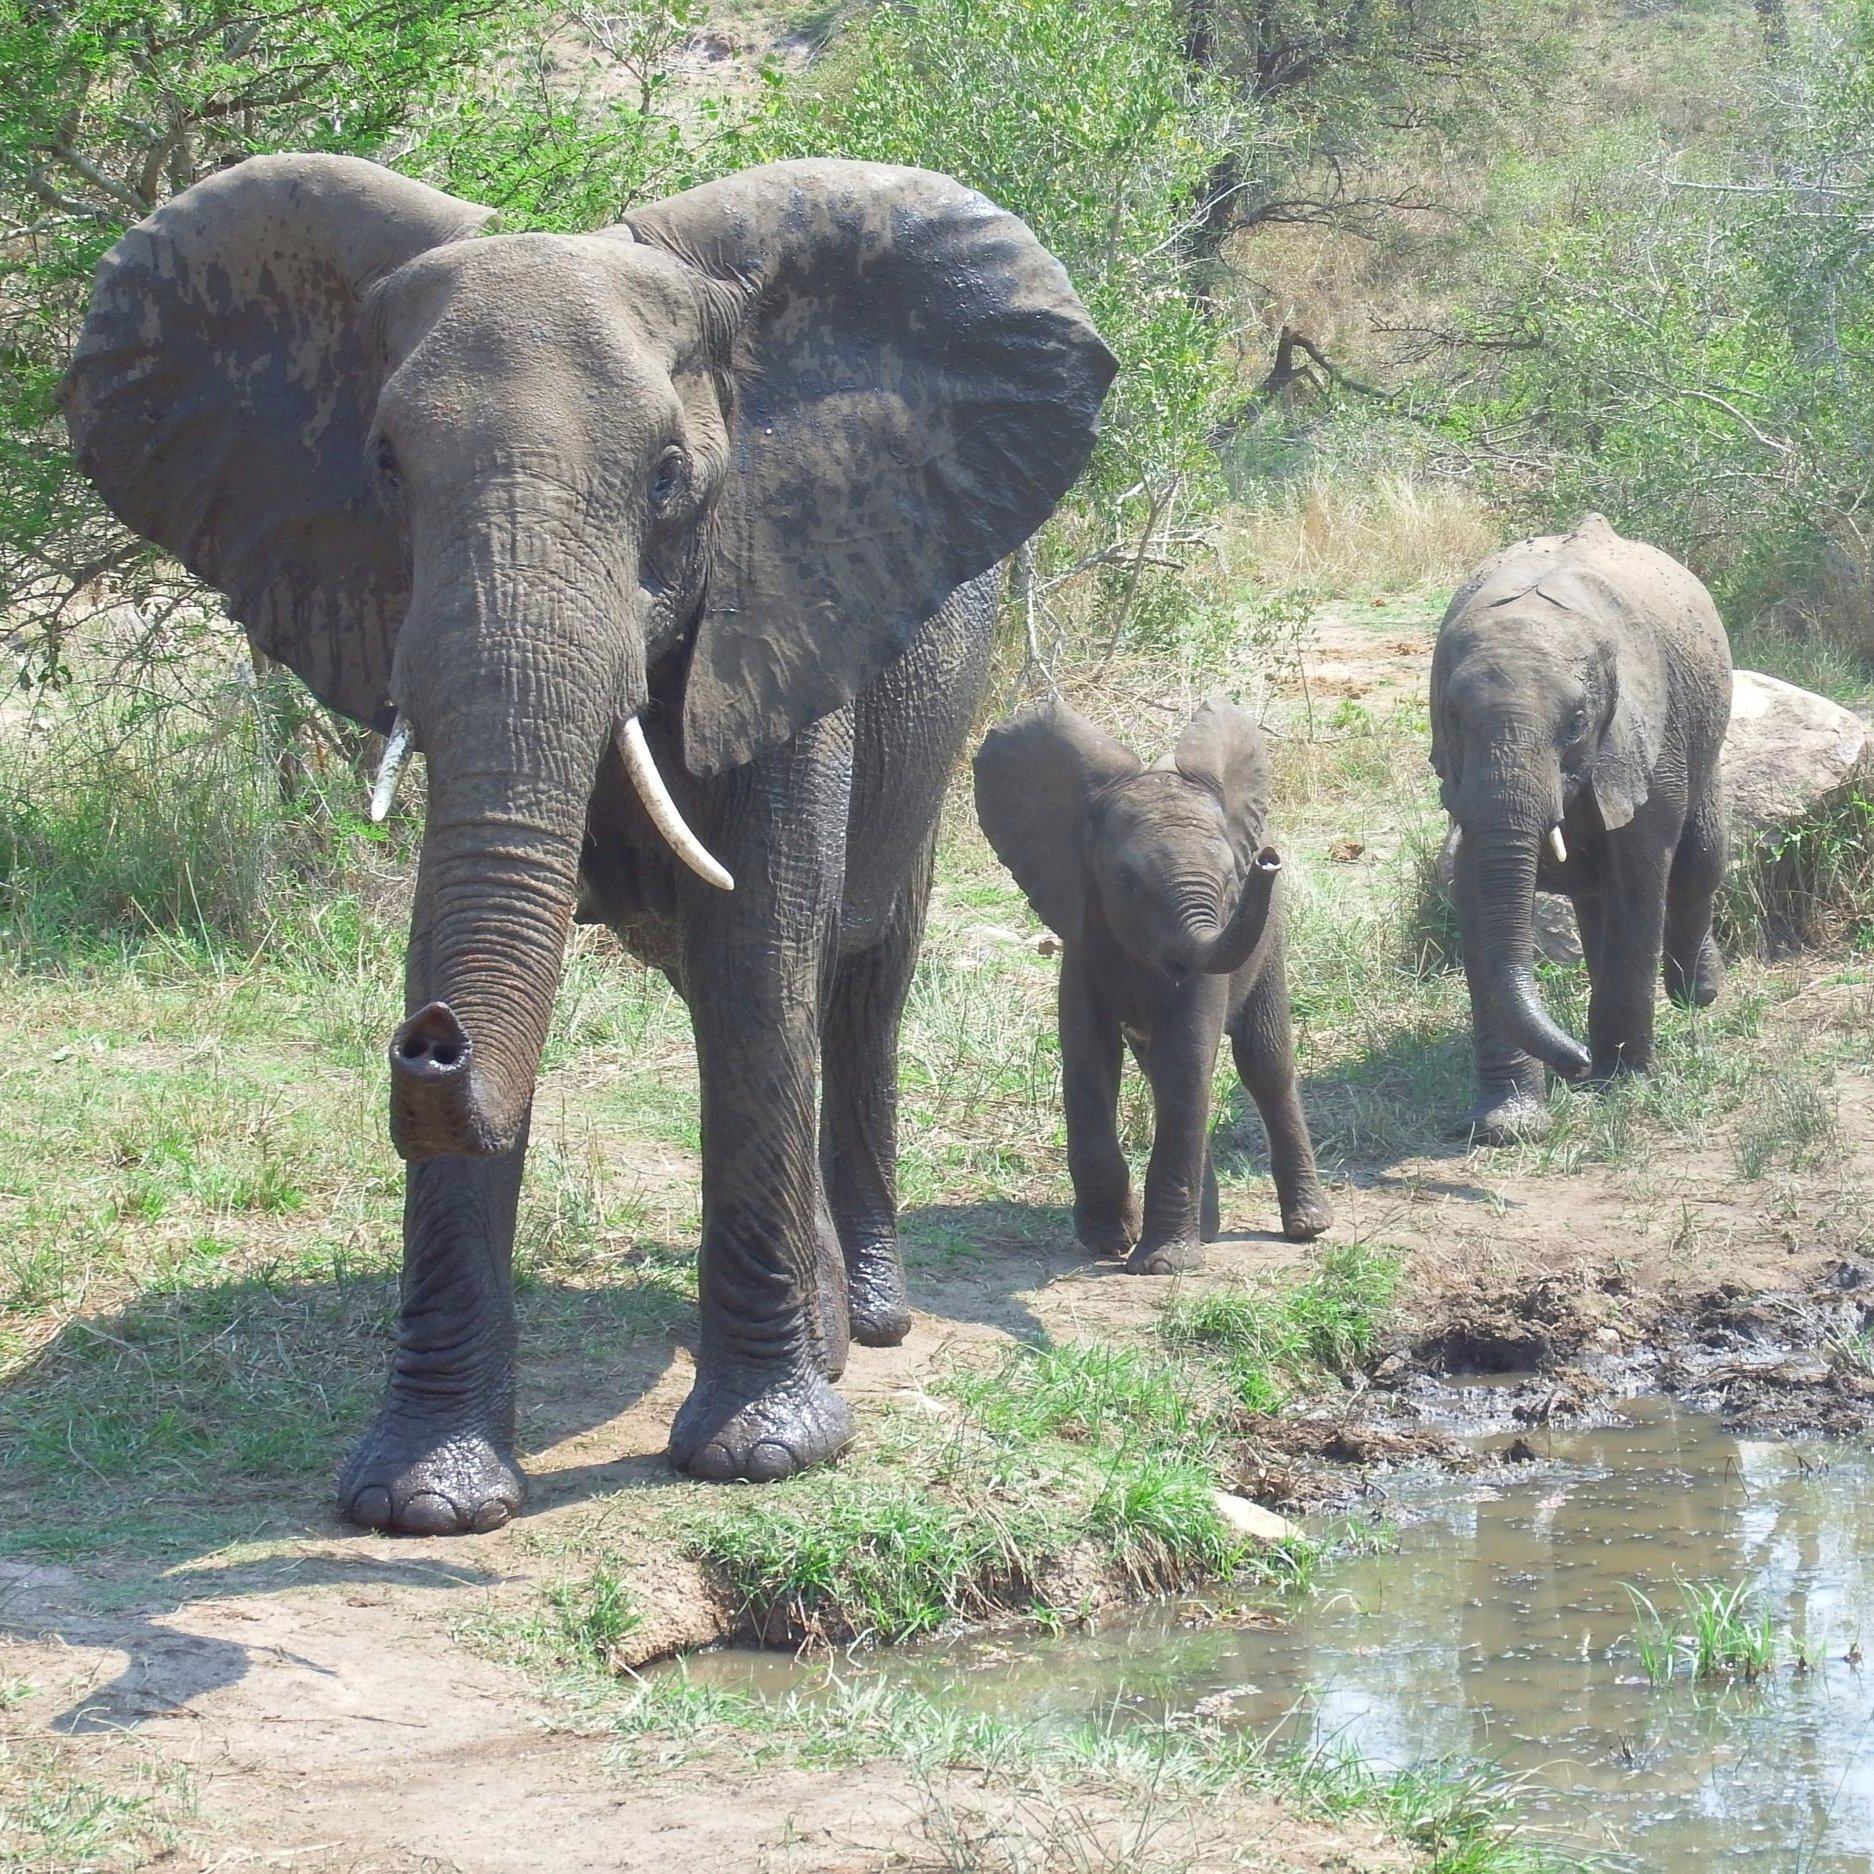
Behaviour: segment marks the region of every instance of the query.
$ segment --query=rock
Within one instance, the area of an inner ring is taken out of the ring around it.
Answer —
[[[1782,829],[1835,802],[1870,768],[1869,728],[1859,717],[1824,697],[1755,671],[1733,671],[1732,715],[1723,750],[1722,774],[1730,812],[1735,855],[1740,857],[1754,838]]]
[[[1250,1539],[1272,1545],[1291,1540],[1305,1540],[1302,1528],[1278,1514],[1239,1496],[1219,1490],[1212,1493],[1219,1517],[1235,1532]]]
[[[1570,965],[1580,962],[1583,956],[1574,910],[1570,901],[1562,895],[1538,891],[1535,895],[1533,917],[1536,952],[1552,963]]]

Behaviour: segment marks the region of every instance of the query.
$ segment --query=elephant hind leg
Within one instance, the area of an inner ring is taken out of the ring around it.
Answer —
[[[823,1026],[822,1055],[823,1094],[819,1146],[821,1173],[843,1262],[852,1338],[866,1346],[897,1346],[909,1331],[911,1316],[898,1233],[896,1175],[899,1030],[923,932],[933,866],[934,832],[912,870],[880,940],[868,949],[840,959],[835,968]]]
[[[1727,853],[1726,833],[1714,790],[1709,792],[1692,809],[1676,850],[1669,876],[1663,949],[1663,975],[1667,994],[1676,1005],[1706,1007],[1716,1000],[1723,982],[1723,961],[1711,931],[1714,899],[1723,879]]]

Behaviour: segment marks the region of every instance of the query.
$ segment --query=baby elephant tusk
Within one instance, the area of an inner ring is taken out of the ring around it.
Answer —
[[[1462,828],[1460,823],[1454,819],[1451,823],[1440,856],[1441,865],[1454,859],[1462,839]]]
[[[620,717],[616,726],[616,743],[628,776],[649,816],[677,857],[705,882],[725,892],[734,890],[733,878],[707,850],[688,827],[662,780],[637,717]]]
[[[1567,864],[1567,851],[1560,826],[1558,824],[1551,828],[1548,837],[1549,849],[1558,864]]]
[[[368,816],[372,823],[381,823],[386,817],[394,801],[401,773],[411,748],[411,730],[407,719],[399,712],[393,718],[369,801]]]

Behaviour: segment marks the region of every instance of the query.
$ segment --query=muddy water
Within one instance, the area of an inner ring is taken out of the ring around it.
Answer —
[[[1655,1400],[1634,1402],[1616,1428],[1537,1435],[1545,1461],[1491,1475],[1401,1487],[1398,1548],[1325,1566],[1317,1592],[1278,1623],[1193,1625],[1159,1608],[1083,1636],[1013,1642],[980,1637],[877,1655],[841,1667],[979,1708],[1061,1724],[1197,1708],[1231,1722],[1334,1741],[1377,1766],[1398,1767],[1440,1757],[1485,1758],[1529,1778],[1519,1812],[1567,1844],[1647,1874],[1725,1866],[1835,1874],[1874,1869],[1874,1458],[1856,1447],[1742,1443],[1709,1419]],[[1777,1670],[1756,1687],[1648,1683],[1636,1652],[1629,1584],[1676,1612],[1678,1580],[1749,1581],[1773,1617],[1781,1649]],[[726,1653],[692,1668],[716,1678],[780,1689],[801,1671],[773,1658]],[[1792,1666],[1798,1647],[1815,1663],[1805,1674]]]

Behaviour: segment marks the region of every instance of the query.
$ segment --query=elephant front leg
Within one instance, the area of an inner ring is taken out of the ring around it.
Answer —
[[[489,1531],[507,1522],[524,1500],[524,1482],[515,1460],[515,1331],[511,1263],[526,1127],[511,1150],[491,1157],[436,1157],[409,1166],[406,1179],[405,1254],[397,1348],[380,1414],[347,1463],[339,1485],[340,1506],[349,1519],[366,1527],[419,1536]]]
[[[1140,1234],[1141,1218],[1130,1188],[1130,1173],[1117,1133],[1117,1105],[1123,1059],[1120,1025],[1099,999],[1081,945],[1069,945],[1063,957],[1059,988],[1059,1030],[1068,1161],[1073,1190],[1076,1239],[1095,1257],[1124,1257]]]
[[[1193,1270],[1202,1266],[1212,1080],[1228,994],[1228,979],[1220,977],[1189,978],[1166,1017],[1155,1026],[1143,1059],[1153,1092],[1154,1140],[1145,1182],[1144,1229],[1127,1265],[1130,1272],[1157,1275]]]
[[[911,1319],[897,1223],[896,1167],[899,1029],[921,941],[931,879],[934,834],[907,882],[884,936],[873,947],[842,960],[837,968],[824,1031],[820,1151],[822,1172],[843,1257],[852,1337],[866,1347],[896,1346],[908,1333]]]
[[[696,1379],[670,1430],[669,1455],[675,1467],[708,1480],[775,1480],[836,1455],[854,1435],[850,1410],[829,1382],[820,1287],[823,1234],[816,1109],[820,1011],[832,968],[850,772],[848,720],[829,716],[771,754],[711,785],[702,836],[736,877],[733,894],[684,880],[685,971],[701,1086],[703,1218],[699,1263],[700,1331]]]
[[[1623,1074],[1648,1072],[1652,1065],[1657,984],[1662,964],[1669,857],[1674,841],[1669,833],[1662,833],[1645,812],[1609,840],[1608,878],[1601,918],[1596,964],[1590,969],[1589,1046],[1592,1059],[1591,1084],[1602,1085]]]
[[[1320,1182],[1311,1138],[1299,1096],[1293,1056],[1292,1019],[1286,979],[1285,945],[1279,935],[1230,1028],[1233,1057],[1241,1081],[1254,1100],[1266,1130],[1284,1235],[1291,1241],[1308,1241],[1323,1233],[1333,1223],[1332,1205]]]

